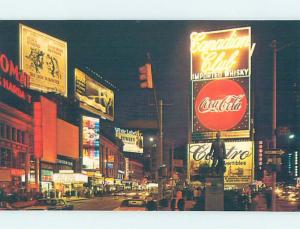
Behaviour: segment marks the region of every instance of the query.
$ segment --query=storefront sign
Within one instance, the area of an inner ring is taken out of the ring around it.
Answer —
[[[86,116],[82,116],[82,147],[83,159],[82,164],[84,169],[99,169],[100,167],[100,120],[97,118],[90,117]]]
[[[57,159],[57,163],[62,165],[66,165],[72,167],[73,167],[73,161],[70,161],[61,159]]]
[[[78,69],[75,69],[75,94],[76,98],[80,101],[80,107],[110,120],[113,121],[114,119],[114,92],[101,84],[95,80],[94,80],[86,74]]]
[[[253,160],[254,160],[253,143],[250,141],[243,141],[239,142],[225,142],[226,152],[226,156],[225,160],[226,170],[224,177],[225,187],[242,187],[246,185],[251,184],[253,180],[254,169]],[[197,143],[195,144],[190,144],[188,154],[189,152],[189,173],[192,180],[194,175],[199,175],[199,167],[207,165],[211,166],[212,162],[212,154],[210,153],[211,143]]]
[[[5,54],[0,52],[0,88],[2,88],[8,91],[16,96],[21,99],[28,102],[30,104],[32,99],[31,96],[23,89],[29,86],[29,77],[24,71],[20,71],[18,65],[15,65],[12,60],[8,58]]]
[[[56,92],[66,97],[67,97],[67,43],[63,41],[31,28],[20,24],[20,39],[20,65],[21,69],[30,75],[30,88],[36,90],[47,92]]]
[[[193,133],[197,133],[202,135],[202,139],[210,138],[214,138],[217,131],[221,131],[221,137],[224,138],[249,137],[250,123],[250,101],[248,84],[249,86],[249,78],[215,80],[209,81],[193,81],[193,113],[192,122]]]
[[[245,77],[251,75],[251,27],[245,27],[243,28],[238,28],[207,32],[192,32],[190,36],[191,45],[190,49],[191,55],[191,80],[203,80],[221,78],[225,78]]]
[[[123,149],[124,152],[143,153],[143,135],[141,131],[139,130],[131,130],[127,129],[115,128],[115,133],[116,137],[122,140],[123,144],[124,144]]]
[[[83,174],[77,173],[64,173],[66,174],[60,173],[57,173],[53,174],[53,182],[56,183],[66,184],[81,183],[87,183],[88,181],[88,176]]]

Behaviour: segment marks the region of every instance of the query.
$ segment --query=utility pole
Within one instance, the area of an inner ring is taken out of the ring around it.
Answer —
[[[273,40],[271,45],[273,49],[273,103],[272,128],[272,148],[275,149],[276,149],[276,137],[277,119],[277,80],[277,44],[276,40]]]

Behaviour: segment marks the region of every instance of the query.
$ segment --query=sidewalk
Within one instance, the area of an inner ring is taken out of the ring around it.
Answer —
[[[72,202],[86,200],[90,199],[89,198],[81,197],[63,197],[62,199],[66,200],[64,201]]]

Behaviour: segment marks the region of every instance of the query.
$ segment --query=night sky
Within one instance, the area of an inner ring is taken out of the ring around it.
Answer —
[[[252,26],[252,42],[257,43],[252,59],[252,73],[255,108],[255,123],[257,138],[264,138],[271,137],[271,128],[273,56],[271,45],[272,40],[277,39],[278,48],[290,44],[278,53],[278,125],[291,125],[292,129],[296,121],[293,88],[295,81],[299,86],[300,57],[299,45],[300,37],[300,23],[291,21],[155,21],[7,21],[0,21],[0,51],[5,52],[18,63],[18,22],[22,23],[65,41],[68,43],[68,76],[73,78],[75,66],[84,70],[88,67],[116,85],[118,89],[116,100],[116,125],[121,125],[132,119],[152,119],[156,117],[154,107],[148,105],[153,101],[152,91],[139,89],[138,67],[144,64],[146,52],[150,52],[152,57],[154,81],[157,88],[158,96],[171,105],[166,107],[164,111],[165,129],[166,138],[174,139],[177,145],[187,144],[189,82],[190,73],[189,34],[193,31],[207,31],[247,26]]]

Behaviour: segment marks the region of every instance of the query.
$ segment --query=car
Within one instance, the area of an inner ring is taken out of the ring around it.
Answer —
[[[114,211],[146,211],[146,201],[141,199],[129,199],[122,201],[122,202],[119,208],[114,209]]]
[[[63,199],[55,198],[50,198],[48,199],[40,199],[35,202],[33,206],[27,207],[23,209],[25,210],[73,210],[73,205],[72,205],[68,203]]]
[[[9,202],[4,201],[0,201],[0,210],[15,210],[15,208],[8,203]]]

